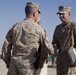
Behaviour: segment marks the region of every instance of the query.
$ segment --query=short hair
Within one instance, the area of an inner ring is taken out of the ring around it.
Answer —
[[[25,14],[27,15],[32,14],[38,9],[34,8],[30,7],[32,6],[26,6],[25,9]]]

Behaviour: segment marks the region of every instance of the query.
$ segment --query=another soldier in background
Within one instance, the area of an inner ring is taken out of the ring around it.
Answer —
[[[52,54],[54,53],[52,45],[49,43],[47,38],[46,34],[41,26],[38,25],[35,21],[37,20],[38,16],[39,12],[40,13],[39,9],[39,5],[35,3],[29,2],[27,2],[26,5],[25,10],[26,18],[22,21],[18,23],[15,24],[9,31],[6,36],[6,38],[3,45],[2,52],[2,57],[6,64],[8,69],[8,71],[7,75],[37,75],[37,71],[34,66],[33,64],[36,60],[36,56],[35,56],[38,50],[40,42],[39,44],[40,40],[42,44],[42,46],[41,48],[45,48],[40,50],[45,50],[46,52],[47,53]],[[41,67],[42,67],[42,64],[38,65]]]
[[[59,14],[59,17],[62,22],[61,24],[57,25],[54,32],[53,40],[52,44],[53,42],[53,46],[55,51],[55,57],[57,54],[57,63],[56,61],[57,65],[57,75],[76,75],[76,67],[71,65],[70,60],[68,55],[67,50],[72,47],[74,48],[75,47],[76,49],[76,23],[72,22],[70,19],[70,7],[66,6],[59,6],[59,12],[56,14]],[[58,55],[57,53],[58,51]]]
[[[39,15],[36,21],[37,24],[40,25],[41,21],[40,17]],[[41,71],[40,67],[37,71],[37,75],[40,75]]]
[[[37,70],[37,75],[43,75],[43,74],[46,75],[47,74],[47,64],[46,63],[48,62],[48,54],[45,51],[43,53],[44,53],[43,56],[45,55],[45,59],[43,60],[43,58],[40,59],[43,62],[43,68],[40,68]],[[41,19],[40,16],[38,16],[37,20],[36,20],[36,23],[39,25],[41,24]],[[45,74],[44,74],[44,71],[46,71]],[[44,61],[44,62],[43,61]],[[45,70],[46,69],[46,70]]]
[[[56,67],[56,58],[58,57],[54,56],[51,56],[52,60],[52,67]]]

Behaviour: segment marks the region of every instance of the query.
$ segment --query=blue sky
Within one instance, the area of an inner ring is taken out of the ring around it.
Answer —
[[[76,8],[75,10],[76,4],[76,0],[0,0],[0,50],[1,50],[5,37],[8,31],[12,26],[14,24],[17,22],[18,22],[22,20],[26,17],[25,14],[24,9],[27,1],[28,2],[33,2],[38,3],[40,4],[40,8],[41,14],[39,15],[41,18],[41,26],[46,30],[50,43],[52,40],[52,38],[55,27],[60,23],[62,22],[59,20],[59,16],[56,14],[58,11],[58,7],[61,5],[70,6],[71,8],[71,20],[75,21],[76,23]]]

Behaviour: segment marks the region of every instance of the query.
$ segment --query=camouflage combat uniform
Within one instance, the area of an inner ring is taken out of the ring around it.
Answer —
[[[70,47],[74,46],[72,47],[76,47],[76,24],[75,23],[70,21],[65,27],[63,24],[58,25],[55,30],[54,32],[53,41],[53,45],[55,49],[55,53],[59,52],[58,53],[57,60],[56,64],[57,62],[57,75],[76,75],[76,70],[75,66],[71,66],[68,54],[67,55],[67,51]]]
[[[44,30],[40,27],[42,26],[37,25],[37,23],[33,22],[35,21],[29,18],[27,18],[21,22],[15,24],[9,31],[6,36],[6,38],[3,45],[2,51],[2,55],[3,59],[9,68],[8,73],[7,75],[37,75],[37,70],[34,68],[33,63],[34,63],[36,59],[35,55],[38,50],[39,44],[39,40],[40,40],[44,41],[43,45],[46,47],[44,47],[47,53],[53,53],[53,49],[52,45],[48,42],[47,35],[46,37]]]

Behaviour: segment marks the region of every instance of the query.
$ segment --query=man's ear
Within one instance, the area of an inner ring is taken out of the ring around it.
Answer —
[[[33,17],[35,17],[36,13],[35,11],[33,14]]]
[[[68,12],[70,16],[70,14],[72,13]]]

